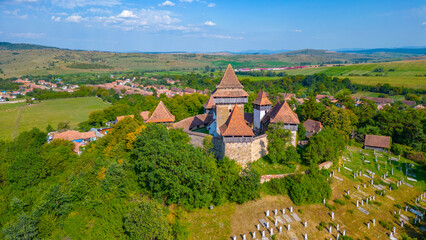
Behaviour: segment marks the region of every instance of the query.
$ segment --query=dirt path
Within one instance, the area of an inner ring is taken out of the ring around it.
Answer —
[[[15,138],[18,134],[18,129],[19,125],[22,112],[22,109],[26,106],[20,106],[18,112],[19,110],[17,117],[15,121],[15,124],[13,129],[12,138]]]

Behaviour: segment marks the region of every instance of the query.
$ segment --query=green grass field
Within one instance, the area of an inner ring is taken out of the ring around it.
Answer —
[[[95,97],[85,97],[83,98],[73,98],[50,100],[42,101],[32,105],[25,105],[25,103],[9,104],[0,105],[0,139],[11,139],[17,136],[21,132],[32,129],[34,127],[44,130],[50,123],[55,129],[60,121],[69,121],[72,128],[76,127],[78,123],[87,120],[89,114],[93,111],[103,109],[110,105]]]
[[[426,60],[413,60],[411,61],[385,62],[381,63],[348,65],[343,66],[323,67],[309,68],[283,71],[289,75],[310,75],[319,73],[323,73],[331,76],[335,76],[341,78],[349,78],[354,83],[366,85],[377,85],[378,83],[385,84],[387,83],[393,86],[403,86],[418,89],[426,89]],[[280,77],[252,76],[240,75],[238,79],[248,79],[255,81],[278,79]],[[383,68],[383,72],[375,72],[375,68]],[[361,75],[368,74],[368,76],[363,76]]]
[[[394,86],[403,86],[413,88],[417,88],[426,89],[426,60],[413,60],[411,61],[406,61],[390,62],[367,64],[363,64],[339,66],[329,67],[311,68],[296,70],[292,70],[286,71],[287,74],[292,75],[308,75],[318,73],[323,73],[331,76],[344,77],[348,77],[352,82],[367,85],[375,85],[379,83],[383,84],[387,83]],[[383,72],[373,72],[377,68],[383,68]],[[361,76],[364,74],[367,74],[371,76]],[[383,76],[376,76],[376,74],[381,75]]]

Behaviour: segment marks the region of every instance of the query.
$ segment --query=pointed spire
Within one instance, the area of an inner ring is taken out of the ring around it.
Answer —
[[[175,118],[175,116],[171,114],[167,108],[161,100],[149,119],[145,122],[150,123],[154,122],[157,123],[174,122]]]
[[[251,103],[253,104],[263,106],[268,105],[272,105],[272,104],[268,98],[266,94],[263,90],[260,90],[258,94],[256,99]]]
[[[254,134],[252,130],[245,122],[244,117],[239,109],[238,105],[236,104],[231,114],[225,124],[224,124],[220,127],[220,131],[222,136],[254,136]]]
[[[244,88],[243,86],[238,79],[230,63],[229,63],[227,68],[221,81],[217,87],[218,88],[238,88],[242,89]]]

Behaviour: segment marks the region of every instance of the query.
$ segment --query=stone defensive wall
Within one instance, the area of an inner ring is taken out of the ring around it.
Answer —
[[[191,139],[191,144],[197,147],[203,148],[203,140],[208,134],[201,133],[199,132],[195,132],[188,130],[183,130],[183,132],[187,133]]]

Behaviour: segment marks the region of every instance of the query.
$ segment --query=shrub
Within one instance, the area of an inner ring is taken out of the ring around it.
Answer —
[[[344,198],[348,200],[352,199],[351,198],[349,195],[344,195]]]
[[[371,205],[372,204],[379,206],[383,206],[381,205],[383,204],[377,201],[371,201]]]
[[[402,209],[402,207],[398,204],[395,204],[393,205],[399,209]]]
[[[383,227],[388,230],[392,230],[393,226],[391,222],[388,222],[383,220],[379,220],[379,224]]]
[[[302,214],[303,214],[303,210],[302,209],[298,209],[298,212]]]
[[[352,215],[354,212],[352,209],[349,209],[346,211]]]
[[[348,236],[342,236],[342,238],[340,239],[345,240],[353,240],[353,238]]]
[[[333,205],[331,205],[327,203],[324,205],[331,211],[336,210],[336,207]]]
[[[332,200],[337,204],[341,205],[342,206],[346,205],[345,204],[345,202],[343,200],[337,199]]]
[[[420,164],[423,164],[424,163],[424,159],[425,157],[423,152],[419,152],[411,151],[406,157],[406,158],[414,161]]]

